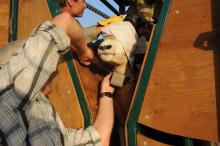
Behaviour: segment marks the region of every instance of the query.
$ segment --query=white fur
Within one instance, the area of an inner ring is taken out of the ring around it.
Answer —
[[[98,52],[102,60],[103,59],[104,61],[111,62],[112,62],[112,64],[120,65],[124,63],[127,63],[127,59],[125,53],[124,48],[120,41],[119,42],[116,38],[112,37],[107,37],[106,36],[105,41],[102,42],[100,46],[105,46],[110,45],[112,46],[111,49],[101,50],[99,48]]]
[[[130,22],[117,22],[119,23],[114,23],[107,26],[102,29],[102,32],[104,36],[104,41],[99,45],[101,46],[105,46],[109,45],[113,46],[109,49],[105,49],[105,50],[98,49],[98,53],[103,61],[107,62],[115,66],[116,71],[120,73],[124,73],[126,68],[127,63],[129,63],[132,68],[133,63],[134,53],[136,48],[137,38],[137,33],[136,33],[134,28]]]

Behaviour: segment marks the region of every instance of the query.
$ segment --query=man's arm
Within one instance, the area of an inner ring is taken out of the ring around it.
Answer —
[[[71,25],[70,29],[69,34],[71,38],[71,48],[77,52],[78,56],[78,58],[80,62],[81,63],[85,65],[89,65],[90,64],[92,59],[93,59],[93,54],[91,50],[92,49],[89,49],[86,42],[86,38],[83,30],[79,23],[74,19],[73,18],[73,23]]]
[[[73,49],[73,50],[77,51],[78,58],[81,63],[85,65],[89,65],[90,64],[92,59],[93,59],[93,54],[91,50],[87,47],[86,41],[82,27],[80,25],[75,18],[76,17],[78,16],[79,17],[83,16],[84,10],[87,7],[86,4],[85,0],[66,0],[66,1],[65,5],[63,5],[61,14],[57,16],[52,20],[54,24],[55,24],[65,31],[71,39],[71,46]]]
[[[104,96],[99,99],[99,106],[97,116],[95,120],[94,125],[95,128],[101,136],[102,142],[102,146],[108,146],[109,144],[111,134],[113,126],[114,120],[113,100],[112,98],[105,96]],[[112,93],[114,92],[114,88],[111,86],[110,85],[110,79],[111,75],[107,75],[103,80],[101,86],[100,93],[103,92],[108,92]]]
[[[79,61],[83,64],[88,66],[93,58],[93,54],[91,50],[88,47],[86,43],[86,40],[83,29],[82,28],[80,25],[69,13],[63,12],[63,13],[59,15],[52,20],[52,22],[62,29],[63,31],[67,33],[71,40],[71,46],[72,50],[77,52]]]

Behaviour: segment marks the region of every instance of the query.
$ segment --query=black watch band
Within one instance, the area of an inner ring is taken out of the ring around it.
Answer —
[[[109,92],[101,92],[98,94],[98,98],[101,98],[105,96],[108,97],[113,98],[113,93]]]

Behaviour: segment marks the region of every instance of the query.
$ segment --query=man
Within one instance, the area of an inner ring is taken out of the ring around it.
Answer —
[[[73,50],[77,51],[78,57],[80,62],[85,65],[89,65],[93,55],[86,45],[82,29],[74,18],[77,16],[82,16],[83,11],[86,7],[85,1],[81,0],[60,0],[63,10],[61,14],[55,17],[52,21],[48,21],[38,26],[32,33],[21,50],[17,53],[19,54],[11,59],[8,64],[4,65],[0,71],[0,145],[19,146],[33,145],[40,146],[60,145],[71,146],[85,145],[88,146],[108,146],[113,123],[113,99],[111,98],[114,91],[114,88],[110,86],[109,79],[111,75],[109,75],[103,79],[100,90],[99,99],[99,107],[97,115],[93,125],[85,129],[78,130],[65,128],[59,116],[52,106],[49,100],[45,97],[48,92],[48,86],[44,86],[54,71],[55,73],[60,56],[71,46]]]

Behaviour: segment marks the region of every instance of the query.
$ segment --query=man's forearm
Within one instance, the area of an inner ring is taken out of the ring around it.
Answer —
[[[105,146],[109,145],[109,142],[111,134],[114,121],[114,116],[113,103],[113,99],[108,97],[102,97],[99,101],[99,107],[96,119],[95,118],[94,126],[101,136],[102,140],[103,146]]]

